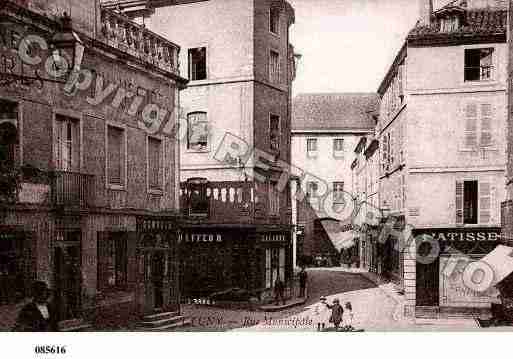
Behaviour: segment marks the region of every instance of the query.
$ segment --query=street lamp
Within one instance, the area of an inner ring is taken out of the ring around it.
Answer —
[[[61,19],[61,29],[52,38],[51,43],[53,50],[54,63],[57,67],[61,64],[67,65],[64,69],[65,73],[69,73],[69,67],[67,61],[70,57],[72,61],[71,66],[71,72],[76,73],[80,70],[84,55],[85,47],[78,34],[73,31],[71,18],[66,12]],[[57,71],[63,70],[60,67]]]

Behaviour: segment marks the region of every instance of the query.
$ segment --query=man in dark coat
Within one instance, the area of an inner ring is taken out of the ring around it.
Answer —
[[[299,297],[303,298],[304,297],[306,296],[306,290],[307,278],[308,276],[304,266],[303,268],[302,266],[300,273],[299,274],[300,293]]]
[[[330,322],[334,323],[335,329],[337,332],[342,321],[344,311],[342,306],[340,304],[339,299],[334,299],[333,304],[333,305],[326,304],[328,308],[332,310],[332,315],[331,313]]]
[[[51,305],[48,304],[48,300],[50,296],[50,292],[45,282],[35,281],[32,291],[33,297],[32,301],[25,305],[21,310],[19,314],[13,331],[26,332],[51,332],[58,331],[57,321],[57,317]]]

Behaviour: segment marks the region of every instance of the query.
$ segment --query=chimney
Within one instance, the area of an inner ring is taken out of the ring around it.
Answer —
[[[419,22],[420,20],[420,25],[429,26],[431,25],[431,17],[433,13],[433,0],[419,0],[420,4],[420,17]]]

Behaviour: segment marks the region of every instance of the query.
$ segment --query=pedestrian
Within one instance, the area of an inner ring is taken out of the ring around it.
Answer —
[[[306,290],[307,280],[308,276],[304,266],[303,266],[299,274],[300,293],[299,297],[301,298],[306,297]]]
[[[57,331],[57,318],[53,309],[53,306],[48,303],[50,292],[46,283],[41,281],[37,281],[33,284],[32,293],[32,300],[22,308],[17,318],[13,331],[22,332],[52,332]]]
[[[340,304],[340,303],[339,299],[334,299],[333,303],[332,305],[326,304],[329,309],[331,309],[330,323],[334,323],[335,331],[339,331],[338,330],[342,321],[343,314],[344,312],[343,308]]]
[[[343,325],[343,329],[346,331],[350,331],[354,330],[353,323],[354,316],[353,311],[352,305],[350,302],[346,302],[343,314],[343,322],[342,320]]]
[[[315,305],[313,309],[313,320],[315,328],[320,332],[320,331],[324,331],[328,322],[330,314],[330,312],[327,306],[326,299],[323,295],[321,298],[320,296],[320,302]]]
[[[275,282],[274,289],[275,295],[275,299],[276,305],[279,305],[280,298],[284,306],[286,303],[285,296],[284,298],[285,285],[283,281],[281,281],[280,277],[278,277]]]

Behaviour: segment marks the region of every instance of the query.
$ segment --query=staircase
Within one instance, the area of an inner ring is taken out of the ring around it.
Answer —
[[[190,319],[184,316],[179,314],[179,312],[163,312],[145,316],[139,324],[137,329],[140,331],[170,331],[188,326],[190,326],[192,323]]]

